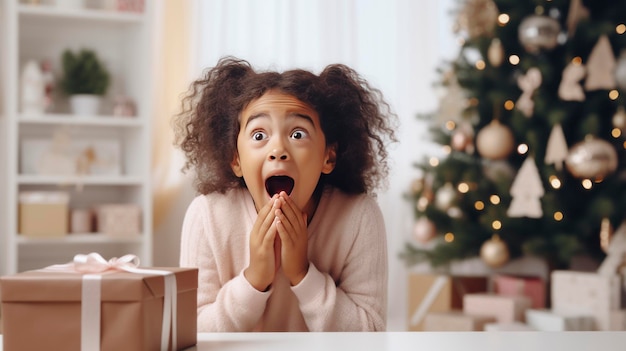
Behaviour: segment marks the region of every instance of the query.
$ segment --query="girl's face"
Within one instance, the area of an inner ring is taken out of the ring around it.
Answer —
[[[274,194],[284,190],[300,208],[311,217],[316,205],[312,197],[322,173],[327,174],[334,170],[336,155],[334,147],[326,147],[326,140],[320,124],[319,115],[312,107],[292,96],[275,90],[270,90],[259,98],[250,102],[242,111],[240,117],[240,129],[237,139],[237,153],[231,164],[233,170],[236,175],[243,178],[254,200],[257,211],[264,206]]]

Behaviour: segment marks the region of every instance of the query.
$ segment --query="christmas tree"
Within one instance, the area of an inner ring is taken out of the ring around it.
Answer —
[[[624,161],[626,143],[626,0],[465,0],[458,3],[455,27],[461,46],[457,57],[440,68],[442,97],[439,110],[429,116],[433,141],[442,145],[442,154],[416,161],[421,174],[411,185],[407,197],[415,210],[415,231],[401,256],[408,265],[425,260],[437,267],[460,259],[480,257],[492,267],[497,267],[516,257],[531,255],[545,258],[553,268],[567,268],[574,256],[585,255],[599,261],[604,257],[603,249],[614,228],[622,224],[626,215],[626,165]]]

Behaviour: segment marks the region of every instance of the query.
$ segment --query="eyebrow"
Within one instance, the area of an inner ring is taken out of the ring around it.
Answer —
[[[312,125],[315,127],[315,124],[312,117],[306,114],[298,113],[288,113],[287,117],[295,117],[306,120]],[[268,116],[270,115],[265,112],[260,112],[262,113],[255,114],[250,116],[246,122],[246,123],[244,127],[247,127],[250,122],[258,118],[265,117],[270,117]]]

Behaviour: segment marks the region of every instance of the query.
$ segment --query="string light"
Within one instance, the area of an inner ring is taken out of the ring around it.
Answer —
[[[624,149],[626,149],[626,141],[624,141],[623,146]]]
[[[459,192],[464,194],[468,192],[469,190],[469,186],[468,184],[463,182],[458,185],[457,188]]]
[[[480,201],[476,201],[474,205],[475,209],[479,211],[483,210],[485,207],[485,206],[484,202],[483,202],[479,200]]]
[[[445,128],[450,131],[454,130],[456,127],[456,123],[453,121],[447,121],[445,124]]]
[[[504,26],[505,25],[510,21],[510,17],[508,14],[504,13],[503,13],[498,16],[498,23],[500,26]]]
[[[611,133],[614,138],[619,138],[621,135],[621,130],[618,128],[613,128],[612,132]]]
[[[515,103],[511,100],[507,100],[504,104],[504,108],[509,111],[513,110],[515,106]]]
[[[491,195],[490,198],[490,202],[495,205],[498,205],[500,202],[500,197],[497,195]]]
[[[582,58],[578,56],[572,59],[572,63],[576,65],[581,65],[582,63]]]
[[[619,97],[619,91],[615,89],[609,92],[609,98],[614,101],[615,100]]]
[[[450,243],[454,241],[454,234],[450,232],[449,232],[444,235],[444,240],[449,243]]]
[[[421,196],[423,197],[420,197],[417,203],[417,209],[421,212],[425,211],[429,203],[429,200],[425,197]]]
[[[500,230],[502,227],[502,223],[498,220],[494,220],[492,223],[492,228],[495,230]]]
[[[517,150],[520,155],[526,154],[528,152],[529,148],[527,144],[521,143],[523,144],[518,145]]]
[[[475,64],[475,67],[479,70],[484,70],[486,66],[486,65],[485,61],[481,59],[482,60],[478,60]]]
[[[592,188],[593,186],[593,182],[589,179],[584,179],[582,182],[582,187],[588,190]]]
[[[509,62],[513,65],[518,65],[520,61],[520,60],[519,56],[515,55],[511,55],[509,58]]]
[[[616,26],[616,33],[620,35],[624,34],[626,31],[626,25],[624,24],[620,24]]]
[[[449,145],[446,145],[442,146],[442,149],[445,154],[450,154],[452,151],[451,147]]]
[[[549,181],[551,185],[554,189],[559,189],[561,186],[562,185],[560,179],[556,176],[555,175],[551,175],[549,178]]]
[[[431,157],[429,160],[429,164],[433,167],[437,167],[439,164],[439,159],[436,157]]]
[[[559,211],[556,211],[553,216],[556,221],[562,221],[564,217],[563,213]]]

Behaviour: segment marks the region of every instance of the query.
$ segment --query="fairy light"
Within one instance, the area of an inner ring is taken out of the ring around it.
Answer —
[[[559,211],[556,211],[553,216],[553,218],[557,221],[562,221],[564,217],[563,213]]]
[[[478,70],[484,70],[486,66],[486,65],[485,61],[481,59],[481,60],[476,61],[475,66]]]
[[[490,202],[495,205],[498,205],[500,202],[500,197],[497,195],[491,195],[490,198]]]
[[[492,228],[495,230],[500,230],[502,227],[502,223],[498,220],[494,220],[492,223]]]
[[[518,145],[517,150],[517,152],[521,155],[526,154],[528,152],[529,148],[527,144],[521,143],[523,144]]]
[[[453,121],[447,121],[445,124],[445,128],[450,131],[454,130],[456,127],[456,123]]]
[[[509,111],[513,110],[515,106],[515,103],[511,100],[507,100],[504,104],[504,108]]]
[[[452,151],[451,147],[449,145],[446,145],[442,146],[442,149],[445,154],[450,154]]]
[[[615,138],[619,138],[621,135],[621,130],[618,128],[613,128],[611,132],[611,135]]]
[[[615,100],[619,97],[619,91],[615,89],[609,92],[609,98],[614,101]]]
[[[468,184],[463,182],[458,185],[457,188],[459,192],[464,194],[468,192],[469,190],[469,186]]]
[[[624,24],[620,24],[616,26],[616,33],[620,35],[624,34],[626,31],[626,25]]]
[[[421,196],[417,202],[417,209],[421,212],[425,211],[429,203],[429,202],[428,198]]]
[[[559,189],[560,188],[562,184],[560,180],[557,176],[553,175],[552,174],[549,178],[550,185],[555,189]]]
[[[513,65],[518,65],[520,63],[520,59],[518,55],[513,55],[509,56],[509,62]]]
[[[429,160],[429,164],[433,167],[437,167],[439,164],[439,159],[436,157],[431,157]]]
[[[582,58],[578,56],[572,59],[572,63],[576,65],[581,65],[582,63]]]
[[[584,188],[588,190],[592,188],[593,186],[593,182],[589,179],[585,179],[581,182],[583,187]]]
[[[485,206],[484,202],[483,202],[479,200],[475,202],[474,206],[476,210],[481,211],[485,208]]]
[[[450,243],[454,241],[454,234],[450,232],[449,232],[444,235],[444,240],[449,243]]]
[[[508,14],[504,13],[503,13],[498,16],[498,23],[500,26],[504,26],[509,23],[510,19],[510,17]]]
[[[626,141],[624,141],[623,146],[624,149],[626,149]]]

